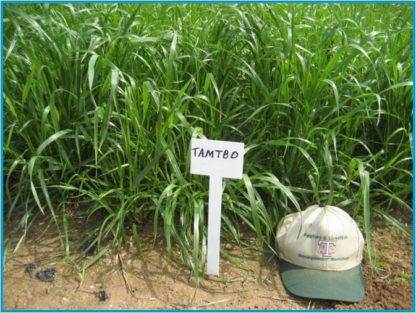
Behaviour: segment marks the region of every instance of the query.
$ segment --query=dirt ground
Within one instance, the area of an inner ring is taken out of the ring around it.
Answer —
[[[29,240],[13,255],[7,254],[4,276],[4,309],[91,310],[136,310],[161,309],[234,310],[238,309],[279,310],[327,309],[358,310],[393,310],[402,309],[411,310],[413,306],[412,279],[413,275],[412,242],[394,229],[381,224],[373,228],[374,254],[375,271],[371,270],[367,261],[363,262],[366,284],[366,296],[361,302],[352,304],[330,301],[320,301],[298,298],[287,293],[280,280],[276,259],[248,249],[241,250],[230,244],[223,243],[227,252],[233,256],[238,264],[221,258],[219,277],[202,278],[197,281],[188,268],[180,265],[164,253],[163,240],[154,245],[143,243],[141,258],[137,253],[133,246],[118,253],[109,253],[91,267],[84,273],[80,272],[82,262],[89,262],[89,257],[76,262],[75,256],[63,257],[59,241],[44,234],[39,238]],[[34,274],[39,269],[56,268],[56,278],[53,283],[39,281]],[[24,271],[27,263],[35,263],[37,267],[35,272],[31,274]],[[109,297],[104,301],[99,301],[98,292],[104,290]]]

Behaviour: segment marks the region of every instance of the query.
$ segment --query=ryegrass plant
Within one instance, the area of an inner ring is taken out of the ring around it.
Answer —
[[[411,228],[397,217],[403,210],[411,213],[412,177],[412,6],[407,4],[272,4],[266,5],[168,4],[44,4],[40,5],[8,4],[4,7],[4,138],[5,218],[7,223],[18,215],[23,241],[31,224],[42,213],[55,221],[67,255],[75,250],[68,239],[71,229],[70,211],[97,223],[84,233],[100,246],[100,253],[86,265],[92,264],[109,248],[123,244],[132,236],[140,249],[140,220],[154,225],[154,239],[162,229],[168,253],[178,248],[184,262],[198,275],[205,264],[207,193],[207,178],[189,174],[191,136],[244,142],[246,146],[244,178],[238,181],[226,180],[223,198],[222,235],[244,246],[240,226],[245,225],[252,229],[263,247],[273,251],[276,225],[284,215],[317,202],[341,206],[363,225],[370,250],[371,215],[379,215],[409,235]]]

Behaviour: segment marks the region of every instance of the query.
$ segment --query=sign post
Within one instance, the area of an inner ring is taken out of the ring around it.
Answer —
[[[191,138],[191,174],[204,175],[209,176],[209,190],[208,213],[208,236],[207,259],[207,274],[212,275],[219,275],[220,240],[221,219],[222,185],[222,178],[226,178],[241,179],[243,174],[244,148],[244,143]]]

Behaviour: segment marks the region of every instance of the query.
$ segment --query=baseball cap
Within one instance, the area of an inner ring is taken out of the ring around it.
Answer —
[[[281,278],[286,289],[297,296],[308,298],[335,300],[350,302],[358,302],[364,297],[365,285],[361,267],[361,263],[363,255],[364,240],[357,224],[347,213],[338,207],[313,205],[302,211],[290,214],[284,217],[278,226],[277,235],[277,240]]]

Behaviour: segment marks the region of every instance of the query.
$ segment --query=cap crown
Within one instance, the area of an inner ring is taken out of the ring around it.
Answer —
[[[300,266],[312,269],[332,271],[341,271],[350,269],[360,264],[362,260],[364,243],[363,236],[357,224],[346,212],[339,208],[332,206],[321,207],[316,204],[303,211],[290,214],[286,216],[278,226],[277,236],[277,240],[279,252],[279,257],[290,263]]]

